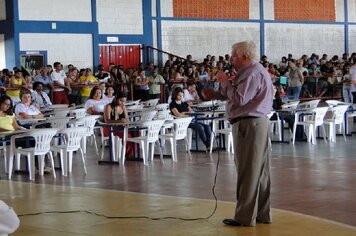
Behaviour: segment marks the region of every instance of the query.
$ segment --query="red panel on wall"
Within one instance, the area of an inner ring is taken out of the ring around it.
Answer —
[[[336,18],[335,0],[297,0],[299,1],[293,0],[274,0],[274,6],[275,20],[303,21],[330,21],[335,22]]]
[[[129,68],[136,68],[141,62],[141,46],[139,45],[100,45],[100,63],[103,64],[105,69],[108,70],[108,67],[110,63],[114,63],[116,65],[123,65],[126,69]]]
[[[218,18],[223,19],[249,19],[249,0],[193,0],[173,0],[173,17],[196,18],[205,18],[214,19]]]

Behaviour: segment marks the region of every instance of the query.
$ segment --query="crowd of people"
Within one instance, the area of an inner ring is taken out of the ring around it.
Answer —
[[[29,90],[32,94],[32,102],[39,108],[54,104],[86,104],[90,114],[102,113],[104,105],[111,102],[115,94],[119,92],[126,92],[129,98],[138,99],[142,101],[155,98],[160,98],[162,102],[170,101],[170,96],[174,87],[182,87],[185,101],[196,102],[202,100],[201,91],[205,88],[219,89],[220,85],[216,78],[218,72],[223,71],[233,80],[236,76],[236,69],[232,67],[229,54],[216,60],[214,56],[207,55],[203,62],[196,62],[190,54],[184,59],[177,57],[170,56],[161,69],[150,62],[145,68],[142,63],[136,69],[126,68],[121,65],[110,64],[106,71],[100,64],[95,75],[90,68],[80,69],[68,64],[66,72],[60,62],[29,72],[15,67],[12,71],[4,68],[0,73],[0,93],[8,95],[15,105],[21,101],[20,90]],[[333,97],[342,96],[345,102],[353,103],[352,92],[356,91],[356,85],[350,80],[350,70],[356,57],[356,53],[348,54],[343,54],[341,58],[335,55],[330,60],[325,53],[321,58],[314,53],[309,58],[306,54],[295,60],[291,54],[286,57],[282,57],[280,63],[276,64],[268,62],[267,56],[262,56],[260,62],[269,73],[276,86],[278,92],[282,98],[296,99],[312,97],[333,96]],[[96,93],[92,93],[94,86]],[[97,88],[100,88],[100,96]]]

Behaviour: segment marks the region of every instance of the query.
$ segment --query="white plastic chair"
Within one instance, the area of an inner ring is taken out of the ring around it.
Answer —
[[[301,101],[295,101],[291,102],[284,104],[285,107],[291,109],[296,109],[300,102]]]
[[[282,139],[282,128],[281,121],[277,112],[273,111],[271,113],[266,116],[268,117],[270,124],[270,128],[271,132],[274,132],[275,129],[277,132],[278,138],[280,142]],[[270,120],[270,118],[274,115],[272,114],[276,114],[277,119],[275,120]]]
[[[20,161],[20,156],[23,155],[27,157],[30,180],[35,180],[35,165],[34,161],[36,155],[39,156],[38,161],[39,174],[43,176],[44,170],[44,159],[47,153],[48,154],[51,162],[53,177],[56,178],[56,174],[55,173],[53,157],[52,153],[50,149],[53,136],[58,132],[58,129],[33,129],[28,132],[24,134],[16,135],[11,137],[11,147],[14,152],[14,155],[16,155],[16,159],[17,167],[19,167]],[[25,137],[33,137],[35,141],[35,147],[27,148],[15,148],[15,140],[19,138],[23,138]],[[13,166],[13,155],[11,155],[9,161],[9,179],[11,179]]]
[[[345,126],[345,116],[344,118],[345,113],[349,106],[350,105],[340,105],[332,108],[332,117],[324,120],[324,124],[329,126],[328,134],[329,136],[329,140],[332,142],[336,142],[336,125],[340,125],[341,127],[343,136],[345,141],[346,141]]]
[[[56,118],[63,118],[68,116],[70,110],[66,108],[62,108],[60,109],[55,109],[53,112],[51,117]]]
[[[144,163],[144,165],[148,165],[148,158],[149,144],[153,144],[156,143],[160,147],[159,142],[159,137],[158,135],[160,130],[162,126],[165,121],[163,120],[156,120],[152,121],[146,121],[142,122],[139,126],[142,127],[147,128],[144,135],[139,136],[141,137],[137,137],[127,138],[126,140],[127,142],[131,142],[138,143],[142,149],[142,155]],[[153,161],[154,145],[150,145],[152,146],[150,156]],[[123,158],[122,163],[126,162],[125,161],[125,153],[122,154]],[[162,150],[160,149],[161,159],[162,160],[163,159]],[[125,142],[121,145],[126,146],[126,142]]]
[[[304,109],[307,108],[315,108],[319,105],[320,101],[320,99],[314,99],[316,100],[312,100],[304,102],[298,104],[298,108]]]
[[[91,137],[94,142],[96,151],[96,153],[99,157],[99,153],[96,138],[94,131],[94,128],[97,121],[97,120],[102,117],[99,115],[89,115],[75,120],[72,122],[74,125],[75,126],[83,126],[87,128],[87,132],[83,139],[82,144],[82,148],[85,154],[86,154],[86,137]]]
[[[342,101],[336,100],[326,100],[325,102],[327,103],[329,107],[332,107],[340,105],[348,105],[348,104]]]
[[[220,134],[224,135],[225,140],[225,144],[227,144],[226,151],[231,153],[234,154],[233,140],[232,129],[232,128],[229,122],[224,118],[220,119],[217,119],[213,120],[212,125],[212,132],[210,140],[210,151],[208,152],[212,153],[213,147],[214,142],[217,135]],[[220,121],[223,121],[223,128],[220,129],[219,126]]]
[[[132,101],[126,101],[125,104],[127,107],[130,106],[134,105],[138,105],[140,101],[140,99]]]
[[[161,110],[168,110],[169,108],[169,104],[167,103],[160,103],[162,104],[157,104],[155,107],[155,109],[160,111]]]
[[[152,110],[148,111],[145,111],[137,113],[136,116],[138,116],[140,121],[150,121],[156,116],[157,112],[158,111]]]
[[[173,124],[173,128],[172,128],[170,133],[162,134],[158,137],[162,140],[169,140],[171,146],[172,158],[174,162],[177,162],[177,140],[181,140],[183,139],[185,140],[186,150],[188,153],[190,158],[191,156],[189,145],[189,141],[187,135],[187,129],[189,125],[192,121],[193,117],[186,117],[182,118],[178,118],[171,121],[169,121]],[[161,160],[163,163],[163,158]]]
[[[55,109],[61,109],[68,108],[68,105],[66,104],[51,104],[53,105],[49,105],[48,108]]]
[[[299,121],[299,116],[303,114],[304,113],[300,113],[297,117],[297,114],[295,117],[295,121],[293,129],[293,145],[295,142],[296,131],[297,125],[302,125],[307,127],[308,133],[308,141],[310,142],[311,140],[312,144],[316,144],[316,130],[318,126],[321,126],[323,131],[323,136],[325,143],[326,141],[326,137],[325,127],[323,126],[324,120],[325,115],[329,108],[330,107],[318,107],[307,111],[305,112],[310,113],[312,114],[308,116],[311,117],[307,120],[301,121]]]
[[[137,110],[135,111],[139,110],[143,110],[144,106],[143,104],[137,104],[139,105],[135,105],[127,106],[127,110],[130,111]]]
[[[85,117],[87,114],[87,112],[85,108],[80,108],[76,109],[70,110],[69,115],[72,116],[77,119]]]
[[[156,106],[157,105],[160,99],[159,98],[155,99],[150,99],[141,103],[145,106],[151,106],[149,107]]]
[[[3,141],[2,142],[0,145],[0,152],[2,149],[4,159],[4,163],[5,173],[7,173],[7,152],[6,143],[7,142]]]
[[[79,151],[81,155],[82,160],[84,167],[85,174],[87,174],[86,166],[85,161],[85,155],[81,147],[81,141],[87,133],[87,128],[85,127],[74,127],[70,128],[64,129],[58,132],[64,136],[64,143],[60,145],[56,146],[52,146],[51,149],[53,152],[61,154],[60,155],[60,159],[62,170],[62,175],[67,176],[68,171],[70,174],[72,171],[72,166],[73,152],[75,151]]]

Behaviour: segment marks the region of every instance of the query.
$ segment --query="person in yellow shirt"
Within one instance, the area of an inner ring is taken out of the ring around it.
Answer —
[[[91,91],[94,86],[99,84],[99,82],[96,77],[94,77],[90,68],[87,68],[84,75],[80,76],[80,85],[84,85],[81,90],[80,93],[81,99],[81,103],[85,103],[89,96]]]
[[[9,84],[8,88],[6,92],[6,95],[10,96],[14,104],[15,105],[20,102],[20,97],[19,97],[21,88],[22,89],[27,89],[27,85],[26,81],[23,76],[21,70],[17,69],[15,69],[14,72],[14,76],[10,78]]]
[[[15,116],[13,112],[13,106],[12,101],[10,97],[6,95],[4,95],[0,97],[0,132],[7,131],[20,130],[21,128],[18,124],[15,118]]]

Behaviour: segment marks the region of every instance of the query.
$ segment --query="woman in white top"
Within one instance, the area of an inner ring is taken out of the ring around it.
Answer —
[[[96,86],[91,90],[89,98],[85,103],[85,104],[84,108],[88,111],[86,112],[92,115],[102,114],[104,112],[105,102],[102,98],[102,93],[100,88]]]
[[[29,119],[39,119],[44,117],[44,116],[35,105],[32,104],[32,96],[30,91],[28,90],[21,90],[20,95],[21,102],[15,106],[15,113],[17,117],[24,120]],[[32,122],[22,122],[22,124],[25,124],[30,123]]]
[[[103,96],[103,98],[102,98],[105,104],[105,105],[111,103],[113,100],[115,96],[114,93],[115,95],[115,91],[113,86],[109,85],[110,86],[107,86],[105,90],[105,94]]]

